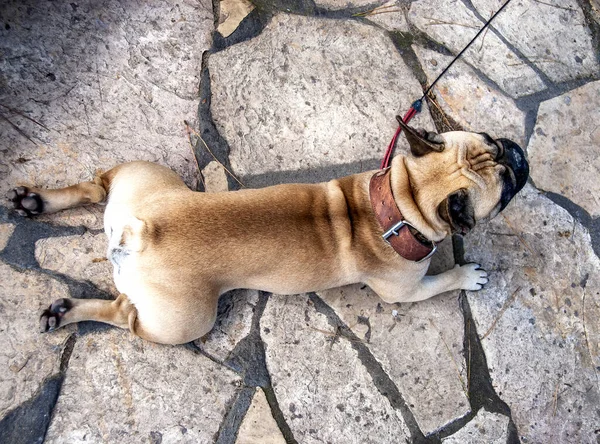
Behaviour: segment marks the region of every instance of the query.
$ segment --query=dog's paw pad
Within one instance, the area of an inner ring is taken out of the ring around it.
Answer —
[[[16,213],[22,216],[29,216],[41,214],[43,210],[43,202],[39,194],[29,191],[26,187],[20,186],[9,191],[6,195],[7,199],[12,202]]]
[[[477,291],[482,289],[489,281],[487,272],[478,264],[474,263],[470,263],[459,267],[459,269],[462,275],[462,283],[461,288],[465,290],[473,291]]]
[[[50,307],[42,312],[39,322],[40,324],[39,329],[41,333],[53,331],[60,326],[62,317],[72,308],[72,303],[68,299],[62,298],[53,302]]]

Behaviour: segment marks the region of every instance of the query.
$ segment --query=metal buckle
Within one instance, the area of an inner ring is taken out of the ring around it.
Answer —
[[[389,242],[387,239],[393,235],[398,236],[399,234],[399,230],[405,225],[412,227],[408,222],[404,221],[400,221],[392,227],[382,235],[383,239]]]
[[[384,240],[389,243],[388,239],[393,235],[398,236],[399,234],[399,230],[405,225],[414,229],[417,229],[406,221],[402,220],[393,226],[382,235]],[[435,242],[431,241],[433,248],[430,253],[423,258],[415,263],[420,263],[432,257],[437,250],[437,246]]]
[[[420,260],[415,263],[420,263],[432,257],[433,255],[437,250],[437,246],[435,242],[433,241],[430,242],[433,244],[433,248],[431,252],[423,258]]]

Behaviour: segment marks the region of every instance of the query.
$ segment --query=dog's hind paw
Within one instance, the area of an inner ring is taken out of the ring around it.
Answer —
[[[475,263],[470,263],[462,266],[457,265],[455,268],[459,267],[459,271],[461,274],[461,286],[460,288],[464,290],[475,291],[481,290],[488,282],[488,275],[486,271],[482,269],[480,265]]]
[[[6,198],[13,203],[14,208],[17,213],[22,216],[28,216],[37,215],[42,213],[44,204],[39,194],[29,191],[28,187],[20,186],[11,190],[6,194]]]
[[[65,313],[66,313],[71,309],[73,304],[68,299],[62,298],[53,302],[50,307],[42,312],[39,322],[40,324],[39,328],[41,333],[49,332],[54,330],[61,326],[61,320]]]

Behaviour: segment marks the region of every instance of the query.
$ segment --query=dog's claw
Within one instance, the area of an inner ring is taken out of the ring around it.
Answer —
[[[72,307],[72,303],[68,299],[62,298],[53,302],[48,309],[44,310],[40,317],[40,332],[43,333],[52,331],[59,327],[61,323],[61,320],[65,313]]]
[[[489,281],[487,272],[478,264],[474,263],[470,263],[459,267],[461,275],[462,283],[461,288],[465,290],[476,291],[481,290]]]
[[[7,192],[6,197],[10,202],[12,202],[16,213],[25,217],[40,214],[43,210],[43,202],[39,194],[29,191],[26,187],[20,186]]]

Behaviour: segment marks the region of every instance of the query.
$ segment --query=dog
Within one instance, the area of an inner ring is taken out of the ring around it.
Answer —
[[[397,117],[410,146],[410,156],[395,156],[389,169],[362,173],[319,184],[286,184],[261,189],[216,193],[192,192],[170,168],[147,162],[124,163],[86,182],[56,190],[16,187],[7,196],[19,214],[27,216],[54,212],[86,204],[106,202],[104,227],[108,240],[107,257],[114,265],[114,282],[120,294],[114,301],[64,298],[56,300],[40,315],[40,329],[43,333],[75,322],[91,320],[126,328],[143,339],[164,344],[184,344],[208,334],[215,322],[219,295],[236,288],[250,288],[278,294],[306,293],[360,282],[367,284],[387,303],[420,301],[450,290],[480,290],[488,281],[486,273],[478,264],[459,265],[436,276],[425,276],[437,243],[453,233],[467,234],[477,222],[496,216],[525,184],[530,170],[522,149],[509,139],[493,139],[485,133],[453,132],[438,134],[412,128]]]

